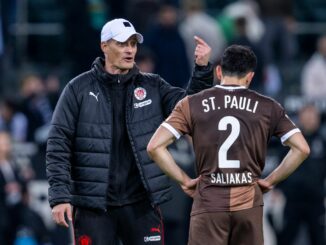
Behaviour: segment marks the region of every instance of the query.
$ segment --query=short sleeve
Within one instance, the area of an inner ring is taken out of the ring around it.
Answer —
[[[168,129],[177,139],[181,137],[181,135],[186,134],[191,134],[191,123],[189,105],[189,98],[186,96],[183,100],[179,101],[170,115],[162,124],[162,126]]]
[[[299,128],[295,125],[286,113],[283,107],[278,103],[274,102],[274,106],[273,110],[274,114],[272,120],[272,121],[274,125],[274,130],[273,135],[281,139],[282,144],[294,134],[298,132],[300,132]]]

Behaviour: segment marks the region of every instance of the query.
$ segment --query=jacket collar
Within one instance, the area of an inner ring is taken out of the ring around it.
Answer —
[[[99,81],[106,83],[118,83],[118,82],[122,83],[126,83],[132,79],[134,79],[139,72],[138,66],[134,65],[133,68],[126,74],[111,74],[106,71],[104,67],[105,62],[103,58],[99,57],[97,57],[93,63],[92,66],[92,72],[93,72]]]

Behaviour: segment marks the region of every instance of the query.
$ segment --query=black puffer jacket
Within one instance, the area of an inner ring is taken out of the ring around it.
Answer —
[[[77,206],[106,210],[107,205],[108,178],[110,169],[110,160],[112,145],[112,107],[107,84],[110,79],[120,79],[103,71],[103,60],[99,58],[94,62],[91,70],[78,76],[68,83],[60,97],[53,116],[47,146],[46,160],[49,185],[49,201],[51,206],[61,203],[70,203]],[[213,74],[211,64],[207,67],[196,67],[187,91],[172,86],[167,83],[158,75],[139,72],[136,67],[130,71],[129,82],[127,87],[126,116],[126,125],[133,152],[142,181],[152,203],[157,205],[170,199],[169,191],[170,187],[168,179],[148,156],[146,151],[146,147],[151,137],[159,125],[170,113],[177,102],[187,94],[191,94],[212,86]]]

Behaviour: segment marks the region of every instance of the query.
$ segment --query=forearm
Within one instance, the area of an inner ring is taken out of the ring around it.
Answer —
[[[48,139],[47,143],[46,162],[46,173],[49,185],[49,202],[52,207],[58,204],[63,203],[69,203],[71,198],[70,189],[71,191],[71,160],[72,154],[71,150],[72,146],[72,140],[71,142],[72,135],[68,129],[56,125],[52,125],[50,130]]]
[[[177,182],[181,185],[183,185],[189,181],[190,180],[191,180],[189,176],[177,165],[172,156],[166,148],[162,147],[158,148],[153,151],[149,152],[150,157],[154,160],[163,172],[168,176]]]
[[[291,149],[288,153],[284,158],[278,167],[269,175],[264,179],[272,186],[276,185],[277,184],[285,179],[295,171],[301,164],[305,159],[308,156],[296,149]]]

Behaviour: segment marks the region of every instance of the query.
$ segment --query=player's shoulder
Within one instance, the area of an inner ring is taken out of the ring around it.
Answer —
[[[248,89],[248,92],[252,94],[252,96],[256,97],[257,99],[258,100],[265,103],[275,105],[281,105],[280,102],[279,102],[275,99],[271,97],[260,93],[254,90]]]

